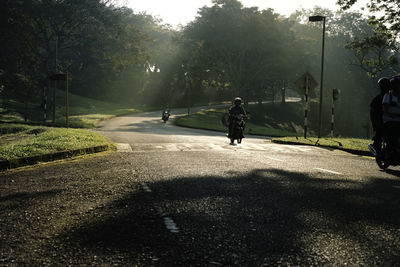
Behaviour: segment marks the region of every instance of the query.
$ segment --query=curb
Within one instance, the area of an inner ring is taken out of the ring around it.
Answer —
[[[110,149],[109,145],[102,145],[98,146],[67,151],[62,151],[53,153],[34,156],[29,157],[15,158],[13,159],[0,161],[0,171],[3,171],[9,169],[32,165],[36,164],[40,162],[47,162],[64,159],[72,157],[87,154],[91,154],[106,151]]]
[[[373,156],[371,152],[358,150],[342,148],[338,147],[329,146],[317,145],[300,143],[288,141],[274,140],[272,138],[271,142],[281,144],[299,145],[314,146],[323,148],[327,148],[340,150],[353,154],[361,156]]]

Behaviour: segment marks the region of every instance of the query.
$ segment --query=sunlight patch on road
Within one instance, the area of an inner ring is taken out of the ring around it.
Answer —
[[[117,143],[117,152],[132,152],[132,149],[130,145],[126,143]]]
[[[268,159],[275,161],[284,162],[284,160],[279,159],[272,157],[265,157]]]

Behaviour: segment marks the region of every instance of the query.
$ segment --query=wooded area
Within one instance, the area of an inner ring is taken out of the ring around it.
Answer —
[[[144,13],[135,13],[130,9],[116,5],[110,0],[3,0],[0,9],[0,89],[1,99],[12,99],[16,101],[37,103],[38,109],[42,105],[44,90],[50,95],[55,83],[49,81],[48,76],[55,72],[70,73],[70,91],[78,95],[132,105],[144,104],[161,108],[166,105],[181,106],[231,100],[235,96],[241,96],[247,101],[267,101],[280,94],[282,87],[295,92],[301,97],[304,93],[295,86],[295,81],[308,70],[319,83],[321,63],[322,24],[308,22],[308,17],[314,15],[326,16],[326,34],[324,84],[326,109],[330,108],[332,89],[337,88],[341,93],[336,107],[338,124],[342,124],[342,135],[360,135],[366,131],[362,128],[369,123],[368,113],[370,100],[377,93],[376,78],[399,73],[398,35],[399,31],[399,7],[394,5],[397,1],[387,1],[386,17],[369,19],[356,12],[334,12],[325,9],[299,10],[287,18],[275,13],[273,9],[262,10],[244,7],[238,0],[214,0],[212,7],[201,7],[195,20],[177,31],[159,20]],[[382,9],[379,1],[371,0],[370,10]],[[342,7],[347,9],[354,1],[340,0]],[[310,97],[317,99],[319,95],[317,87]]]

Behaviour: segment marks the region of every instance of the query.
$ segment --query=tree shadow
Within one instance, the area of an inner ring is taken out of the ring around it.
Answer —
[[[33,192],[24,192],[11,194],[3,196],[0,196],[0,211],[4,212],[4,213],[12,211],[18,208],[25,208],[31,206],[32,201],[36,199],[43,198],[48,198],[53,196],[62,192],[64,190],[47,190],[49,191]]]
[[[366,263],[376,263],[380,265],[394,265],[398,261],[392,252],[399,251],[399,240],[395,238],[400,219],[398,194],[391,188],[393,181],[372,178],[367,182],[363,183],[341,179],[319,178],[312,177],[307,174],[276,169],[260,169],[247,173],[243,173],[229,178],[206,176],[188,177],[184,176],[169,180],[162,180],[148,184],[153,193],[138,192],[112,203],[97,215],[66,230],[61,239],[69,241],[67,247],[79,250],[91,251],[97,255],[124,254],[121,264],[129,264],[171,266],[200,266],[218,264],[228,266],[258,266],[265,264],[301,265],[359,263],[356,258],[352,263],[352,253],[361,253]],[[180,230],[178,234],[169,232],[163,224],[162,216],[173,218]],[[369,228],[379,229],[384,226],[387,236],[383,237],[378,234],[368,234]]]
[[[384,172],[389,174],[400,178],[400,170],[388,169],[384,170],[381,170]]]

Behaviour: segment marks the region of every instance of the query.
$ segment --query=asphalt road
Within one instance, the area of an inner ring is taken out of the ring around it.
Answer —
[[[162,123],[161,111],[115,118],[105,123],[99,131],[119,144],[117,153],[107,153],[1,173],[0,187],[0,265],[52,265],[193,266],[378,266],[398,266],[400,261],[400,168],[392,168],[385,172],[380,171],[372,159],[353,155],[340,151],[307,146],[280,145],[271,143],[268,138],[247,136],[240,145],[231,146],[223,133],[176,127],[170,122]],[[172,114],[180,114],[186,110],[173,110]]]

